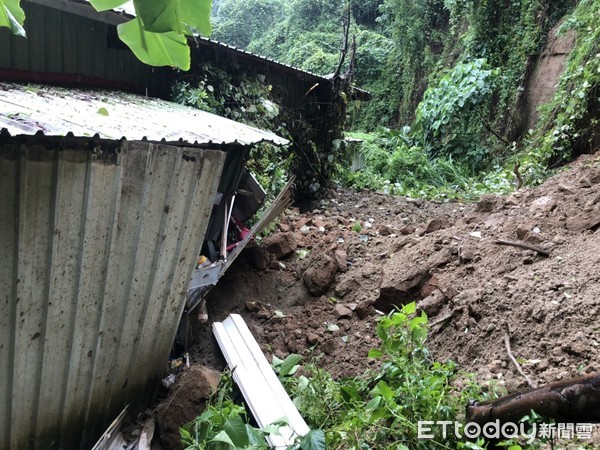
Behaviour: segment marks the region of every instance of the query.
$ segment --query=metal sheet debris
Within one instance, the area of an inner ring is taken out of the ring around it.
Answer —
[[[280,428],[280,435],[270,435],[267,440],[273,448],[286,448],[294,443],[298,437],[306,435],[310,430],[306,423],[298,411],[271,367],[241,316],[236,314],[232,314],[222,322],[213,322],[213,332],[232,372],[234,380],[239,387],[258,425],[262,428],[283,418],[287,419],[288,425]]]

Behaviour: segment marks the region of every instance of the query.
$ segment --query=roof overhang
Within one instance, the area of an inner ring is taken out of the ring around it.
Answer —
[[[274,134],[203,111],[163,100],[117,91],[76,89],[41,85],[24,85],[0,82],[0,128],[5,128],[12,135],[41,133],[52,136],[65,136],[71,133],[75,136],[97,136],[102,139],[119,139],[176,142],[180,145],[201,145],[210,144],[225,145],[234,144],[248,146],[264,142],[280,146],[288,144],[287,140]]]

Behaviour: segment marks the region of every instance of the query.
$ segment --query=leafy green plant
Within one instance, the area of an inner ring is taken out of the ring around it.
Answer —
[[[383,131],[371,134],[361,133],[351,133],[364,141],[361,150],[365,164],[364,168],[357,172],[350,172],[347,167],[340,169],[342,183],[358,190],[367,189],[381,190],[390,194],[441,200],[458,199],[475,200],[485,193],[507,193],[514,189],[511,159],[504,165],[494,165],[486,172],[477,172],[466,164],[456,160],[449,156],[429,157],[421,147],[414,145],[414,139],[407,130],[397,132]],[[530,175],[536,166],[523,157],[521,163],[528,175],[527,182],[532,183],[535,179]],[[540,171],[538,177],[540,180],[545,172]]]
[[[376,331],[381,343],[378,347],[369,351],[369,357],[377,360],[376,369],[356,378],[334,380],[329,373],[318,367],[318,358],[303,367],[303,376],[289,377],[284,380],[299,410],[310,424],[325,430],[328,448],[337,449],[388,448],[392,449],[469,448],[483,448],[473,443],[462,443],[452,436],[443,437],[438,433],[433,440],[418,439],[417,421],[422,420],[460,420],[460,415],[468,399],[484,397],[481,388],[474,383],[470,377],[460,373],[452,362],[441,363],[433,361],[425,344],[427,333],[427,318],[424,313],[417,314],[415,304],[411,303],[384,317],[378,322]],[[460,379],[461,385],[460,389],[454,385]]]
[[[590,144],[593,140],[594,131],[600,126],[600,122],[596,116],[599,107],[598,96],[600,89],[600,55],[598,51],[600,44],[600,31],[596,25],[597,18],[600,13],[600,4],[596,1],[585,0],[578,3],[572,14],[568,16],[561,28],[562,33],[570,29],[577,33],[577,43],[569,58],[554,98],[545,108],[537,128],[531,137],[527,152],[531,160],[545,166],[549,165],[553,166],[569,160],[577,148],[581,152],[592,148]]]
[[[259,429],[250,425],[245,407],[234,402],[231,397],[233,386],[233,382],[230,374],[226,373],[222,377],[218,390],[209,401],[209,405],[201,415],[180,429],[181,442],[185,450],[266,450],[270,448],[266,439],[269,435],[280,435],[279,428],[288,424],[282,420],[269,425],[263,429]],[[325,450],[325,436],[321,430],[310,430],[297,444],[290,446],[288,450]],[[292,359],[281,362],[280,366],[293,363]]]
[[[476,59],[469,62],[456,65],[453,69],[438,82],[437,86],[428,88],[424,95],[422,100],[417,109],[415,122],[413,128],[413,135],[416,140],[426,151],[430,156],[450,155],[467,163],[473,167],[481,168],[487,157],[474,138],[484,119],[483,115],[489,101],[499,74],[499,69],[490,69],[484,59]]]
[[[272,94],[272,86],[267,83],[264,75],[250,76],[222,70],[209,63],[205,63],[196,68],[195,73],[175,83],[172,88],[172,101],[216,114],[263,129],[268,129],[280,135],[290,137],[286,127],[287,120],[280,105]],[[258,181],[270,194],[276,195],[286,183],[293,155],[289,150],[266,143],[262,143],[252,148],[247,167],[256,176]]]

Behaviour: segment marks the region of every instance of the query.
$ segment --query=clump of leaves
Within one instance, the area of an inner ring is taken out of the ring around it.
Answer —
[[[280,435],[280,428],[287,425],[286,420],[280,420],[261,429],[251,426],[245,407],[234,402],[232,398],[233,384],[231,374],[225,373],[222,378],[218,389],[211,399],[205,411],[197,418],[180,429],[181,442],[185,450],[266,450],[271,448],[266,439],[270,435]],[[322,430],[311,430],[294,445],[290,446],[287,450],[325,450],[325,438]],[[281,376],[289,375],[294,370],[300,357],[294,354],[293,357],[277,363]]]
[[[353,173],[346,168],[341,170],[341,183],[358,190],[367,189],[380,190],[389,194],[443,200],[457,199],[470,200],[478,199],[483,193],[507,193],[514,189],[512,172],[510,164],[493,166],[486,171],[477,172],[471,167],[449,156],[429,157],[423,149],[415,144],[414,139],[408,130],[394,131],[387,130],[369,134],[363,133],[353,133],[352,135],[363,140],[361,151],[365,165],[363,169]],[[530,164],[521,164],[529,168]],[[528,177],[526,181],[530,182],[532,178]]]
[[[349,448],[355,449],[380,448],[406,449],[455,448],[460,444],[455,437],[438,435],[432,440],[418,439],[418,420],[458,420],[469,398],[481,398],[483,390],[473,382],[465,381],[459,391],[453,383],[461,376],[454,363],[449,361],[444,363],[433,361],[425,343],[427,335],[427,316],[423,313],[417,314],[414,302],[382,318],[377,325],[377,334],[382,344],[369,352],[369,357],[377,360],[378,369],[357,378],[336,380],[314,363],[305,366],[304,371],[310,375],[288,378],[286,385],[293,393],[294,402],[310,424],[325,430],[328,448],[336,449]]]
[[[457,65],[451,70],[434,86],[427,89],[417,109],[413,136],[430,156],[450,155],[475,167],[481,167],[487,156],[478,144],[479,136],[476,132],[481,130],[484,115],[500,73],[499,69],[489,67],[484,59],[481,58]]]
[[[594,149],[594,137],[600,125],[597,115],[598,107],[598,94],[600,90],[600,54],[598,50],[600,43],[600,30],[597,26],[597,18],[600,13],[600,5],[597,1],[585,0],[578,3],[572,14],[567,17],[560,31],[574,30],[577,36],[576,45],[570,55],[556,93],[551,102],[544,107],[542,116],[530,142],[528,156],[534,161],[538,161],[543,165],[554,165],[570,160],[576,153]]]

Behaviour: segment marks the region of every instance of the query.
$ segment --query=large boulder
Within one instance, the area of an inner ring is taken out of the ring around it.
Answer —
[[[312,295],[317,296],[325,293],[334,282],[338,268],[338,264],[329,256],[325,253],[313,251],[304,260],[300,268],[301,276],[309,291]]]

